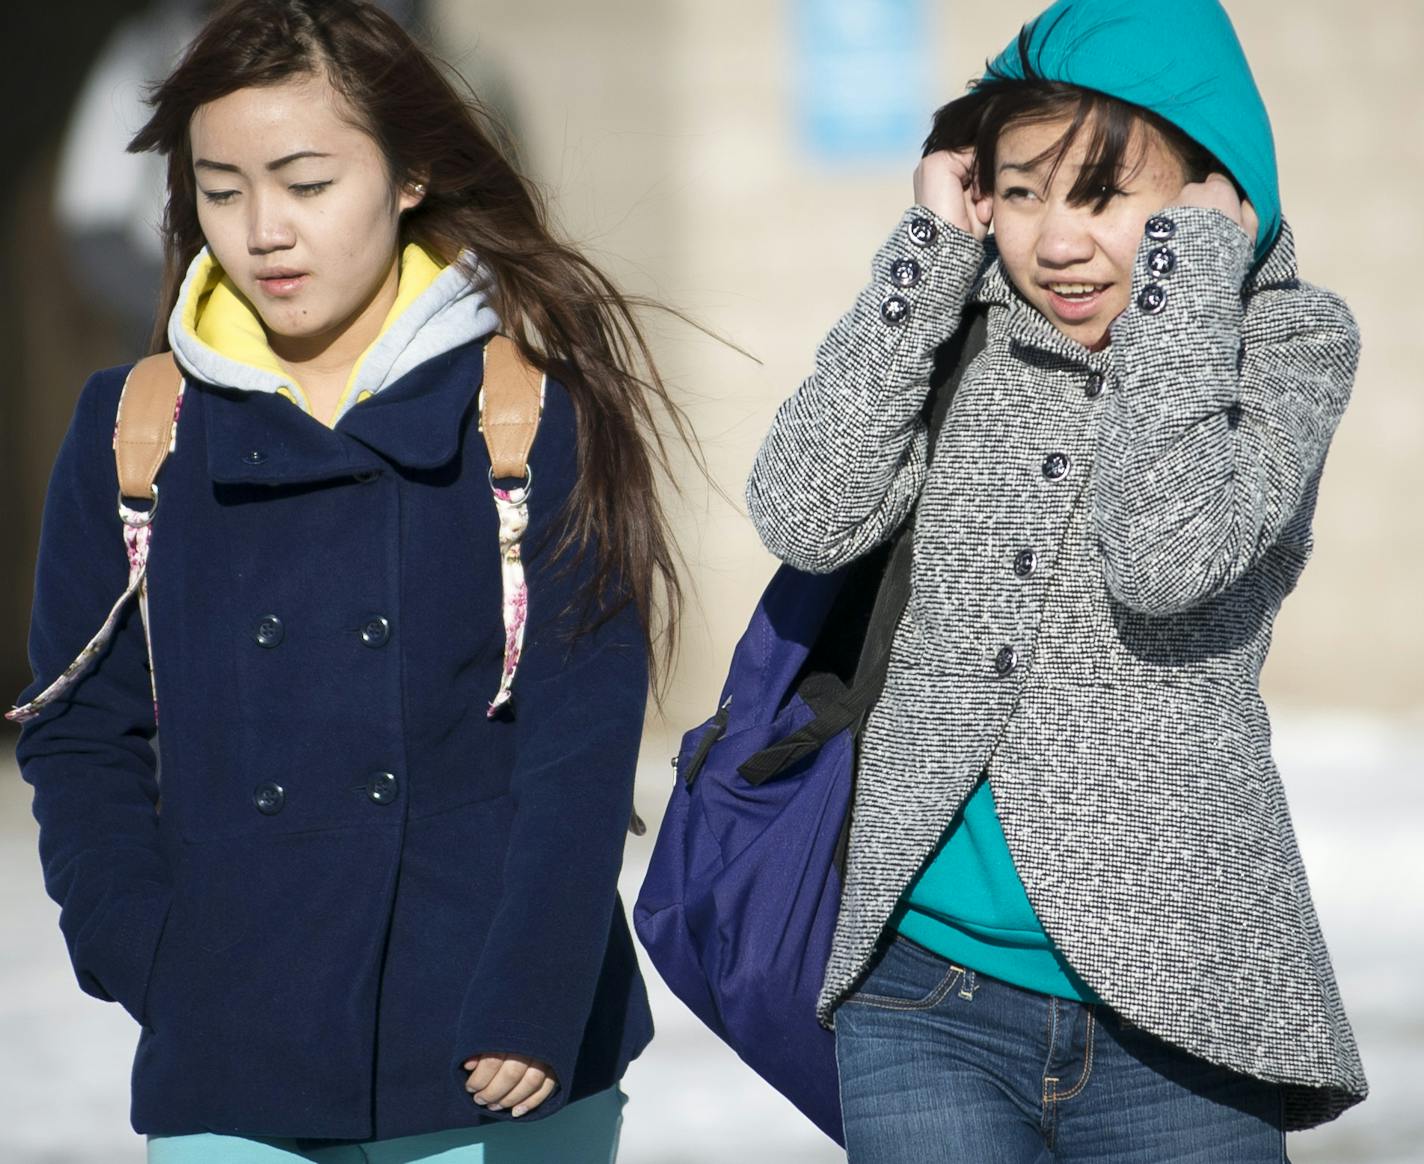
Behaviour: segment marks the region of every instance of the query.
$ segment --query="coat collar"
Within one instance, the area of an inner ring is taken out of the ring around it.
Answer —
[[[346,412],[332,429],[279,397],[198,382],[203,395],[209,472],[213,480],[224,483],[277,485],[309,483],[371,472],[393,465],[409,470],[430,470],[447,464],[458,454],[483,379],[483,338],[434,357],[390,385],[377,396]]]
[[[983,268],[969,295],[969,301],[989,308],[989,340],[991,344],[1002,342],[1030,348],[1084,368],[1105,373],[1108,369],[1111,347],[1095,353],[1059,331],[1017,291],[1004,270],[994,239],[991,235],[985,242],[986,251]]]

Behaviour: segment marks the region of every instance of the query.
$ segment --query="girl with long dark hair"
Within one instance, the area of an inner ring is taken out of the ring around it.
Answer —
[[[152,98],[153,113],[130,147],[167,155],[166,280],[152,349],[170,352],[182,377],[172,439],[149,513],[116,517],[113,440],[127,368],[98,372],[85,387],[54,471],[43,525],[31,645],[36,680],[12,716],[25,722],[18,755],[33,792],[45,873],[82,989],[122,1004],[143,1027],[134,1067],[132,1121],[158,1162],[335,1159],[609,1162],[616,1152],[623,1071],[652,1036],[649,1009],[616,888],[656,638],[670,653],[679,597],[673,549],[653,484],[664,455],[654,417],[684,423],[653,370],[628,301],[576,251],[554,239],[537,197],[482,114],[388,15],[358,0],[236,0],[214,15]],[[537,391],[537,432],[522,471],[494,473],[483,384],[497,366]],[[141,574],[140,603],[110,607]]]
[[[1280,204],[1269,119],[1230,21],[1216,0],[1059,0],[1003,51],[971,92],[939,110],[914,180],[915,201],[874,260],[872,282],[821,346],[813,373],[778,413],[747,486],[750,512],[770,550],[805,571],[836,571],[914,520],[911,598],[896,631],[886,684],[861,738],[845,887],[818,1013],[834,1029],[846,1140],[854,1164],[944,1161],[1247,1164],[1283,1161],[1285,1132],[1327,1121],[1364,1097],[1367,1085],[1306,885],[1257,684],[1277,611],[1309,558],[1314,506],[1328,445],[1349,397],[1360,344],[1352,314],[1337,296],[1302,280]],[[960,379],[932,451],[924,412],[936,348],[980,319],[987,339]]]

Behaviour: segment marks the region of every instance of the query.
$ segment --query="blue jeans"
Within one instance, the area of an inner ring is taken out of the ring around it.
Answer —
[[[148,1164],[552,1164],[614,1164],[626,1097],[618,1086],[572,1103],[548,1118],[532,1122],[516,1120],[488,1123],[476,1128],[302,1150],[294,1140],[248,1138],[208,1134],[148,1138]]]
[[[1285,1159],[1281,1088],[1202,1061],[1134,1027],[1111,1010],[1027,991],[957,966],[898,935],[858,990],[842,1003],[836,1015],[836,1045],[849,1164],[1281,1164]]]

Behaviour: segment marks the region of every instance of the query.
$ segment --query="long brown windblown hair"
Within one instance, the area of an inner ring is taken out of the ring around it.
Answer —
[[[576,566],[593,554],[585,601],[584,630],[633,601],[639,613],[656,678],[663,678],[674,654],[682,599],[674,543],[656,491],[655,467],[670,475],[666,444],[656,422],[661,414],[696,454],[689,425],[658,375],[633,311],[647,302],[624,295],[587,259],[551,233],[540,196],[513,164],[508,140],[482,105],[456,90],[425,51],[387,14],[363,0],[230,0],[209,20],[174,71],[151,95],[152,117],[128,145],[131,152],[160,151],[168,160],[164,280],[151,351],[167,349],[166,326],[188,267],[202,246],[188,126],[198,107],[241,89],[324,73],[378,144],[396,186],[419,180],[427,188],[422,202],[402,217],[402,242],[416,241],[452,264],[468,249],[489,272],[485,286],[502,328],[534,362],[566,383],[576,410],[579,471],[555,554]]]

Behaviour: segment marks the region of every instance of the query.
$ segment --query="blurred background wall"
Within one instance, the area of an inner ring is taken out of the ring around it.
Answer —
[[[954,95],[1039,6],[1038,0],[973,5],[945,0],[727,0],[715,5],[688,0],[430,0],[401,6],[462,74],[514,124],[526,166],[547,193],[557,219],[628,287],[681,308],[755,357],[753,361],[668,318],[648,320],[664,368],[696,423],[721,499],[681,461],[684,496],[675,504],[695,595],[683,654],[658,731],[677,731],[706,714],[737,632],[773,566],[740,509],[744,475],[774,409],[808,371],[815,344],[863,283],[870,255],[910,200],[910,176],[931,110]],[[1409,191],[1424,172],[1424,91],[1415,64],[1424,40],[1424,7],[1413,0],[1297,0],[1288,13],[1271,0],[1237,0],[1229,6],[1274,119],[1286,213],[1295,227],[1304,276],[1343,292],[1358,315],[1366,342],[1354,400],[1332,451],[1319,508],[1317,556],[1282,615],[1265,683],[1275,706],[1344,708],[1409,717],[1424,715],[1424,620],[1416,613],[1424,553],[1417,498],[1424,401],[1416,383],[1424,348],[1412,286],[1424,255],[1424,222]],[[47,470],[83,380],[92,369],[136,358],[147,326],[147,270],[95,297],[75,284],[80,261],[108,252],[91,231],[78,248],[54,220],[64,129],[85,169],[70,168],[68,204],[98,208],[132,199],[130,171],[105,170],[94,149],[77,151],[76,101],[86,76],[124,34],[155,40],[160,16],[170,36],[196,18],[197,0],[82,2],[6,6],[7,44],[49,44],[63,51],[10,53],[7,166],[0,178],[0,258],[7,309],[1,314],[0,461],[13,528],[0,570],[0,689],[16,692],[29,678],[23,650],[37,522]],[[138,114],[116,79],[83,101]],[[857,138],[846,95],[873,120]]]
[[[842,4],[617,0],[596,5],[437,0],[432,13],[446,50],[473,81],[498,73],[520,117],[528,166],[548,188],[566,230],[598,252],[626,285],[676,304],[757,357],[757,364],[684,328],[656,324],[660,356],[694,417],[716,479],[736,506],[710,496],[689,470],[681,533],[700,601],[687,626],[687,647],[667,707],[667,725],[679,731],[709,712],[732,644],[773,565],[741,511],[741,489],[752,455],[776,407],[808,371],[814,346],[864,283],[870,256],[910,201],[910,179],[930,111],[962,88],[1040,5],[1037,1]],[[1282,615],[1265,682],[1272,705],[1418,716],[1424,709],[1424,619],[1418,615],[1424,559],[1417,485],[1424,405],[1418,386],[1424,331],[1415,322],[1409,275],[1424,258],[1424,221],[1407,192],[1424,169],[1424,87],[1418,80],[1417,55],[1424,42],[1424,6],[1413,0],[1300,0],[1286,9],[1270,0],[1228,3],[1274,119],[1286,213],[1295,228],[1304,276],[1343,292],[1358,315],[1366,344],[1355,397],[1331,454],[1319,511],[1317,557]],[[920,114],[901,152],[863,150],[839,157],[817,136],[808,105],[834,100],[823,59],[825,35],[805,26],[815,16],[858,24],[851,34],[877,47],[846,66],[859,103],[895,117],[893,93],[909,93]],[[895,51],[905,23],[914,30],[908,52]]]

